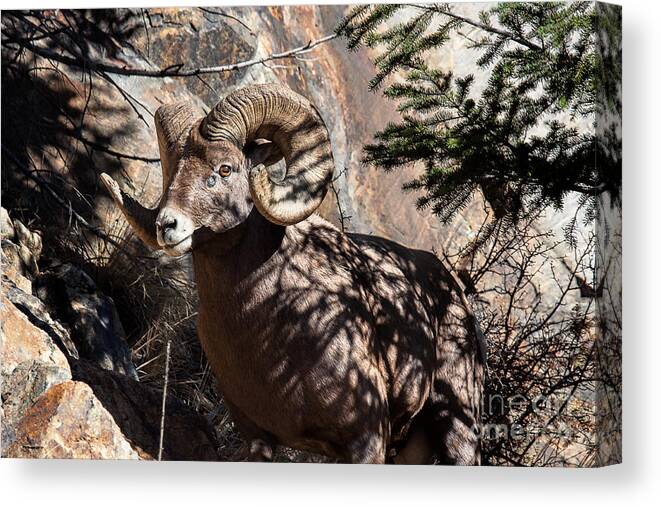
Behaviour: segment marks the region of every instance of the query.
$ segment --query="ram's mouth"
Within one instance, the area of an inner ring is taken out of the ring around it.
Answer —
[[[192,234],[187,236],[178,242],[174,244],[168,244],[161,246],[166,254],[173,257],[178,257],[184,255],[190,251],[192,246]]]

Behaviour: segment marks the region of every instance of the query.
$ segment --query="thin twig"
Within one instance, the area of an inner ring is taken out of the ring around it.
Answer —
[[[70,203],[65,202],[51,187],[47,182],[24,166],[18,158],[3,144],[1,147],[3,152],[11,159],[19,170],[27,177],[36,183],[39,187],[44,189],[54,198],[57,203],[70,213],[73,218],[86,229],[98,236],[105,241],[120,249],[125,248],[121,244],[111,237],[101,229],[92,225],[84,218],[72,209]]]
[[[241,25],[248,30],[251,35],[255,34],[254,30],[248,25],[244,21],[237,17],[227,13],[224,11],[217,11],[209,8],[199,7],[200,10],[204,12],[209,14],[221,16],[233,20],[237,22]]]
[[[351,221],[351,216],[345,215],[344,211],[342,207],[340,199],[339,192],[334,183],[341,177],[346,174],[346,166],[336,177],[332,179],[330,186],[335,198],[339,216],[340,220],[340,224],[342,232],[345,232],[345,220]]]
[[[160,433],[159,442],[158,461],[162,461],[162,456],[164,437],[165,415],[166,402],[168,386],[169,369],[170,357],[170,349],[171,343],[168,338],[166,345],[165,369],[164,376],[164,384],[162,402],[161,412]]]
[[[100,151],[114,157],[132,160],[141,161],[148,163],[156,163],[160,162],[160,158],[156,157],[147,157],[139,155],[133,155],[117,151],[94,141],[89,140],[81,134],[77,134],[75,131],[71,132],[69,131],[65,133],[98,151]]]
[[[140,10],[144,28],[146,36],[147,52],[147,57],[149,60],[150,56],[150,37],[149,30],[147,24],[145,12],[145,11],[146,10],[141,8]]]

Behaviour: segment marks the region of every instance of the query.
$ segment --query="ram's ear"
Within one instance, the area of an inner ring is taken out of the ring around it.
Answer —
[[[258,139],[249,143],[244,147],[244,152],[250,168],[262,164],[267,167],[275,164],[283,158],[281,151],[275,143],[264,139]]]
[[[162,170],[163,182],[163,191],[167,188],[176,168],[178,161],[182,155],[188,134],[196,118],[194,109],[190,104],[183,102],[176,103],[159,107],[154,116],[158,140]]]

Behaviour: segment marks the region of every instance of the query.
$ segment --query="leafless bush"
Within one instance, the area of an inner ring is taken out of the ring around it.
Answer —
[[[530,216],[516,224],[512,224],[492,235],[479,249],[465,248],[449,257],[468,287],[488,342],[488,379],[484,399],[483,455],[488,464],[551,466],[567,465],[584,466],[591,464],[595,454],[594,393],[596,384],[594,360],[596,338],[594,292],[591,287],[594,269],[594,239],[591,234],[580,246],[570,246],[550,232],[539,231],[538,216]]]

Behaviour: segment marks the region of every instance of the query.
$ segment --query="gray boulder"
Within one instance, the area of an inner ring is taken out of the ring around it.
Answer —
[[[131,358],[131,352],[126,341],[126,335],[120,320],[112,298],[98,292],[94,281],[81,269],[71,264],[59,264],[42,273],[35,281],[34,292],[48,307],[58,320],[68,326],[72,341],[80,357],[101,368],[123,374],[137,380],[137,372]]]

